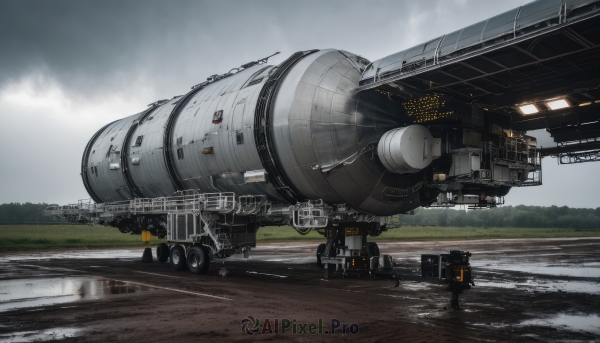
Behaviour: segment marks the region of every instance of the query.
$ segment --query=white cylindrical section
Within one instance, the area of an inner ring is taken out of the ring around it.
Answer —
[[[380,139],[377,149],[379,158],[383,165],[390,171],[403,174],[414,173],[427,167],[433,160],[441,155],[441,140],[434,138],[426,127],[419,125],[412,125],[410,126],[394,129],[387,132]]]

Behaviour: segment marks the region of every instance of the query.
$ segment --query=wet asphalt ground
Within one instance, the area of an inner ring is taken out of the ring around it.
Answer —
[[[403,242],[379,242],[381,253],[392,255],[403,278],[398,288],[391,280],[355,275],[345,278],[334,274],[327,280],[315,263],[316,242],[264,243],[255,248],[247,260],[241,256],[215,261],[207,275],[194,275],[187,271],[173,271],[167,263],[141,264],[142,249],[119,249],[0,253],[0,342],[29,342],[55,340],[79,342],[136,341],[156,342],[217,340],[221,341],[288,340],[296,341],[355,340],[378,341],[458,342],[468,341],[581,342],[600,341],[600,238],[578,238],[574,239],[539,239]],[[476,286],[461,296],[462,311],[449,310],[450,295],[438,281],[420,277],[420,254],[446,251],[452,249],[470,250]],[[219,275],[220,269],[227,270],[226,278]]]

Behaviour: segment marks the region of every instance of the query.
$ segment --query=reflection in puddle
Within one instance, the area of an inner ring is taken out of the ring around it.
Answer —
[[[151,290],[149,287],[111,280],[101,280],[83,277],[72,277],[68,278],[52,278],[7,280],[0,282],[0,312],[14,309],[41,306],[46,306],[63,303],[67,303],[84,299],[97,299],[102,298],[108,295],[119,294],[133,293],[141,291]]]
[[[255,261],[271,262],[287,264],[295,264],[314,263],[316,260],[316,258],[312,256],[307,257],[305,253],[294,253],[274,254],[270,254],[260,255],[258,251],[255,254],[250,256],[251,257],[247,259],[240,255],[234,255],[226,260],[227,261],[219,260],[220,261],[232,263],[235,262],[236,264],[240,262],[257,262]]]
[[[521,325],[548,326],[559,329],[584,331],[594,333],[600,333],[600,317],[596,315],[584,316],[586,315],[571,315],[561,314],[554,317],[543,319],[539,319],[527,320],[521,323]]]
[[[564,265],[549,265],[546,263],[516,263],[500,264],[496,262],[487,260],[480,260],[470,263],[475,267],[484,269],[501,270],[538,274],[558,276],[583,277],[588,278],[596,278],[600,277],[600,268],[592,263]]]
[[[130,258],[138,258],[141,254],[140,249],[117,249],[85,250],[78,250],[68,251],[63,253],[53,252],[50,256],[51,259],[107,259]],[[49,256],[48,252],[42,251],[36,252],[32,251],[22,254],[14,254],[6,257],[6,262],[20,262],[30,260],[47,260]]]
[[[0,334],[0,341],[5,342],[34,342],[56,340],[60,340],[76,336],[80,333],[81,329],[71,328],[54,328],[50,329],[36,331],[28,331],[16,332],[4,334]]]
[[[476,280],[478,286],[511,289],[522,289],[541,292],[557,292],[559,291],[575,293],[600,294],[600,283],[577,281],[549,281],[545,282],[540,280],[539,281],[533,280],[527,280],[527,282],[488,281],[483,279]]]
[[[486,323],[468,323],[475,326],[484,327],[490,327],[495,329],[499,329],[508,327],[509,325],[501,323],[493,323],[490,322]]]
[[[429,283],[409,282],[401,282],[400,285],[404,290],[415,291],[421,291],[429,289],[434,287],[436,285],[429,284]]]

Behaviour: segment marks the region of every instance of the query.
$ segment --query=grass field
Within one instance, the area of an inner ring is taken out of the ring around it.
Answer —
[[[141,236],[137,235],[123,234],[113,227],[79,225],[0,225],[0,251],[17,250],[70,248],[119,247],[142,247]],[[416,227],[408,226],[387,231],[374,240],[428,240],[451,239],[518,238],[547,238],[570,237],[600,237],[600,230],[563,229],[549,228],[480,228],[468,227],[464,228],[446,227]],[[316,232],[311,232],[307,235],[300,235],[293,228],[286,226],[280,227],[264,227],[259,229],[257,236],[259,242],[279,241],[324,240],[324,238]],[[153,237],[153,245],[163,241]]]
[[[60,224],[56,225],[0,225],[0,251],[13,250],[48,249],[78,247],[143,247],[140,235],[121,234],[115,227],[106,227],[98,225],[93,226],[85,225],[73,225]],[[153,237],[152,242],[154,244],[164,241]]]

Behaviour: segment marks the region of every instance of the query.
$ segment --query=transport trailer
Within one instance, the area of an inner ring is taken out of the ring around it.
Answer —
[[[381,255],[377,243],[368,241],[368,237],[377,237],[384,231],[401,226],[400,216],[380,217],[364,214],[342,205],[329,206],[320,201],[310,201],[293,205],[285,205],[271,202],[263,196],[237,196],[233,193],[200,193],[194,190],[179,191],[171,197],[139,198],[128,201],[95,204],[81,201],[77,204],[62,206],[51,205],[44,211],[44,215],[70,218],[79,223],[108,225],[118,228],[122,233],[141,234],[146,245],[141,262],[154,262],[149,243],[152,235],[167,239],[167,243],[160,243],[156,249],[157,260],[162,263],[169,263],[175,271],[187,269],[194,274],[206,274],[214,258],[226,258],[236,254],[242,254],[248,259],[252,248],[256,247],[256,233],[261,226],[278,226],[289,225],[302,235],[314,230],[326,238],[326,242],[316,246],[316,265],[324,270],[324,278],[337,274],[344,278],[350,275],[365,275],[395,280],[397,287],[402,276],[390,255]],[[451,251],[445,254],[426,254],[421,256],[422,276],[439,278],[448,284],[447,290],[452,292],[452,308],[459,309],[458,295],[473,285],[469,260],[471,253],[464,251]]]
[[[401,225],[399,217],[378,217],[364,214],[344,206],[329,206],[320,201],[309,201],[292,205],[270,202],[265,196],[236,196],[233,192],[219,193],[200,193],[194,190],[176,192],[174,196],[153,198],[137,198],[132,200],[97,204],[80,201],[78,205],[50,206],[44,211],[44,215],[76,218],[77,223],[99,224],[116,227],[123,233],[142,234],[142,241],[149,243],[151,235],[167,239],[167,243],[160,243],[156,251],[158,261],[163,263],[170,262],[175,270],[189,269],[192,273],[205,274],[213,257],[226,258],[238,253],[248,257],[252,248],[256,247],[256,233],[261,226],[284,226],[289,225],[302,235],[314,230],[328,239],[317,248],[317,265],[325,268],[326,275],[329,271],[340,272],[344,277],[349,272],[365,272],[372,276],[380,265],[380,253],[376,243],[367,241],[367,236],[378,236],[384,231]],[[142,261],[152,262],[152,256],[148,243]]]

